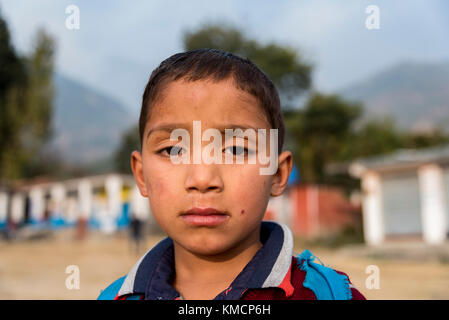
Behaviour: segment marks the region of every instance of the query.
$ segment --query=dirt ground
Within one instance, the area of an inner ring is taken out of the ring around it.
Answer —
[[[109,236],[91,233],[85,241],[74,241],[74,235],[69,231],[65,231],[49,239],[30,241],[0,242],[0,299],[95,299],[103,288],[119,277],[126,274],[142,254],[160,240],[161,236],[148,236],[139,255],[130,246],[126,233]],[[325,264],[347,273],[355,286],[369,299],[449,299],[449,263],[445,261],[411,261],[388,258],[381,259],[373,257],[369,258],[358,255],[341,254],[342,250],[335,250],[317,247],[310,250]],[[79,266],[80,289],[67,289],[66,280],[71,274],[66,273],[66,268],[71,265]],[[366,279],[370,276],[366,270],[371,264],[379,267],[379,288],[367,288]],[[295,247],[295,253],[299,253],[305,248]]]

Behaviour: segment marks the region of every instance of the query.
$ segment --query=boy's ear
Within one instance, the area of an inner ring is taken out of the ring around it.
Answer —
[[[292,171],[293,161],[292,153],[289,151],[284,151],[279,155],[278,160],[278,169],[273,177],[271,189],[271,196],[280,196],[283,192],[287,186],[288,180]]]
[[[131,165],[132,171],[141,194],[144,197],[148,197],[145,182],[143,171],[142,154],[138,151],[133,151],[131,155]]]

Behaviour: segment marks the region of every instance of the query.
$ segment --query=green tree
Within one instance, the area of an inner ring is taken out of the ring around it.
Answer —
[[[21,116],[26,109],[26,94],[27,76],[24,63],[15,51],[10,39],[9,29],[4,19],[0,15],[0,180],[4,180],[9,175],[13,176],[18,175],[18,164],[21,160],[14,157],[13,153],[18,151],[20,140],[19,136],[22,124],[22,120]]]
[[[26,163],[24,167],[24,175],[29,177],[39,174],[44,173],[44,167],[42,162],[46,162],[49,158],[45,153],[46,149],[46,144],[51,136],[51,124],[53,109],[53,103],[54,89],[52,80],[54,68],[54,59],[55,47],[54,40],[41,28],[37,33],[32,53],[27,60],[28,83],[27,98],[27,111],[24,115],[24,121],[27,125],[23,126],[22,131],[22,143],[26,156]]]
[[[345,142],[344,146],[340,155],[340,159],[344,161],[359,158],[387,154],[395,151],[399,149],[416,149],[432,147],[449,143],[449,135],[440,129],[428,132],[415,132],[402,129],[399,129],[393,117],[385,117],[383,118],[377,118],[369,119],[364,122],[352,133],[349,141]]]
[[[16,53],[10,40],[9,31],[6,23],[0,15],[0,180],[9,180],[19,178],[28,177],[39,172],[39,162],[42,157],[42,150],[50,135],[53,93],[52,84],[54,45],[52,38],[42,30],[38,31],[34,48],[29,56],[21,57]]]
[[[399,131],[393,118],[389,117],[384,118],[370,119],[361,124],[358,129],[354,130],[350,137],[349,141],[345,141],[340,157],[341,160],[352,160],[356,158],[377,155],[386,154],[403,147],[403,137],[401,132]]]
[[[358,103],[346,101],[336,95],[326,95],[318,93],[312,93],[304,108],[298,111],[286,114],[286,124],[287,128],[292,134],[294,140],[293,147],[294,159],[300,170],[303,181],[310,182],[327,182],[325,167],[329,163],[339,160],[345,144],[351,136],[354,124],[362,112],[362,106]]]
[[[443,130],[439,128],[437,128],[432,131],[428,132],[407,132],[403,134],[404,148],[425,148],[430,147],[447,144],[449,143],[449,137],[448,133]]]
[[[131,157],[131,153],[135,150],[140,150],[140,139],[138,125],[136,125],[127,130],[122,136],[121,142],[115,154],[115,168],[121,173],[128,174],[132,173],[130,161]]]
[[[233,53],[251,60],[267,74],[278,88],[284,108],[292,108],[291,102],[311,87],[311,76],[312,66],[301,57],[297,49],[287,46],[281,45],[274,43],[262,44],[253,39],[248,38],[244,33],[237,28],[229,25],[205,24],[198,29],[184,32],[183,42],[185,50],[190,50],[202,48],[209,48],[218,49]]]

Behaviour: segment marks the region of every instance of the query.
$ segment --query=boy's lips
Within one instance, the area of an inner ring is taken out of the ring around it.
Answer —
[[[226,221],[230,216],[226,213],[221,211],[214,208],[200,208],[196,207],[184,212],[179,216],[188,224],[194,226],[216,226]]]

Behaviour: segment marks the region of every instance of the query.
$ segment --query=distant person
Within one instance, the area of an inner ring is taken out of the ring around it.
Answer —
[[[5,240],[10,240],[14,238],[17,228],[17,224],[12,221],[9,218],[6,223],[5,228],[2,232],[2,235]]]
[[[143,240],[143,232],[144,222],[138,218],[134,216],[132,216],[130,220],[130,226],[129,224],[131,242],[133,245],[135,253],[140,253],[142,238]]]
[[[87,234],[88,224],[88,222],[86,218],[84,217],[79,217],[77,221],[76,228],[76,239],[81,241],[85,239]]]
[[[161,63],[152,73],[144,92],[139,123],[140,128],[141,150],[132,152],[131,166],[141,194],[148,199],[156,221],[168,236],[147,252],[125,276],[115,281],[100,294],[99,299],[148,299],[155,300],[192,299],[243,300],[251,299],[280,300],[319,299],[364,299],[363,295],[353,286],[345,274],[314,262],[314,256],[307,250],[296,256],[293,252],[293,237],[288,227],[280,223],[262,221],[270,196],[280,196],[285,190],[292,167],[292,153],[282,150],[285,129],[278,93],[271,80],[252,62],[227,52],[210,49],[201,49],[173,55]],[[215,160],[207,163],[198,162],[198,151],[194,149],[199,135],[200,156],[205,157],[204,132],[195,131],[199,122],[213,137]],[[268,145],[270,160],[276,159],[274,173],[261,174],[268,166],[260,161],[263,147]],[[226,129],[239,130],[235,136],[223,136]],[[258,130],[257,145],[254,136],[243,134],[243,130],[248,133]],[[276,140],[271,140],[271,132],[278,133]],[[232,159],[231,165],[220,161]],[[244,163],[238,163],[236,159],[244,159]]]
[[[145,227],[149,214],[148,199],[142,196],[138,187],[136,185],[131,192],[130,205],[130,222],[129,226],[130,242],[131,247],[134,247],[134,251],[139,254],[141,249],[141,244],[144,239],[145,235]]]

